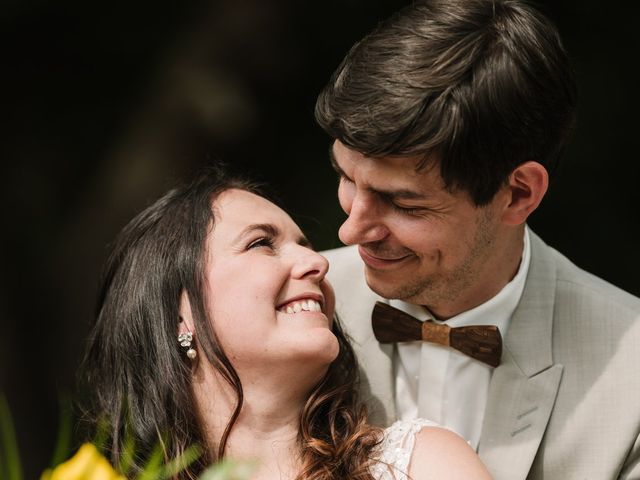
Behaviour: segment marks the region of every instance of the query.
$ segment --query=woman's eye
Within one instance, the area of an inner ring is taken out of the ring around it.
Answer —
[[[248,245],[247,249],[250,249],[262,247],[272,248],[273,246],[273,241],[271,238],[267,237],[262,237],[253,241]]]

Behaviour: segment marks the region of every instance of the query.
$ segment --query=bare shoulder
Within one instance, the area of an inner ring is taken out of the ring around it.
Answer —
[[[409,468],[410,479],[418,480],[445,479],[452,480],[491,480],[491,476],[475,452],[465,440],[449,430],[438,427],[425,427],[416,435],[416,441]]]

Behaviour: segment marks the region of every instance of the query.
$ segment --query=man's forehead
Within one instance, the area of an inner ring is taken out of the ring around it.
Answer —
[[[394,195],[407,198],[423,198],[445,188],[444,182],[441,178],[437,162],[429,162],[422,168],[418,167],[425,162],[422,158],[415,156],[394,156],[374,157],[368,156],[347,147],[336,139],[330,149],[330,160],[335,170],[340,174],[353,181],[366,182],[368,187],[381,191],[393,191]]]

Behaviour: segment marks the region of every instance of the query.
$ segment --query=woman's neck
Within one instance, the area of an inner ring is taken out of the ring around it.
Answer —
[[[299,459],[298,432],[299,410],[291,411],[289,416],[275,415],[265,411],[259,413],[254,411],[249,415],[244,411],[249,405],[245,405],[231,433],[226,449],[226,456],[241,461],[256,461],[256,470],[251,480],[263,479],[291,479],[295,478],[300,469]]]
[[[290,382],[279,381],[277,385],[271,385],[264,381],[247,381],[243,381],[243,406],[228,438],[225,450],[225,457],[242,461],[255,461],[258,469],[251,478],[255,480],[264,478],[293,479],[299,471],[299,451],[298,440],[299,418],[307,398],[307,392],[294,390]],[[217,374],[212,372],[194,380],[194,392],[203,424],[209,447],[217,450],[223,434],[236,406],[236,392]]]

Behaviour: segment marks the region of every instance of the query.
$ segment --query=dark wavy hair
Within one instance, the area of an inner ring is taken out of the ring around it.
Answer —
[[[85,394],[84,416],[90,432],[106,423],[109,437],[104,448],[115,465],[125,453],[125,443],[134,439],[136,455],[133,465],[134,473],[142,468],[144,460],[160,444],[166,460],[177,458],[190,444],[207,445],[191,387],[192,367],[180,351],[177,341],[180,299],[183,291],[188,295],[193,314],[195,333],[199,343],[201,362],[204,356],[237,393],[237,404],[215,451],[209,451],[174,478],[193,479],[209,464],[224,456],[227,440],[243,405],[243,390],[239,377],[212,329],[204,297],[204,248],[208,232],[215,227],[212,205],[218,195],[227,189],[241,189],[264,196],[258,184],[229,175],[220,165],[207,169],[188,184],[171,190],[131,220],[119,234],[105,265],[98,301],[95,324],[91,332],[80,375],[81,387]],[[298,478],[303,480],[371,479],[368,468],[372,454],[380,439],[379,430],[366,425],[366,412],[356,399],[357,366],[353,351],[336,320],[332,328],[340,344],[339,355],[310,396],[300,418],[299,441],[303,469]]]
[[[556,27],[536,9],[522,0],[424,0],[412,3],[382,23],[350,50],[318,97],[315,109],[316,121],[331,137],[368,156],[408,156],[421,158],[419,169],[429,164],[437,165],[447,188],[465,190],[477,206],[487,204],[519,164],[532,159],[540,163],[553,175],[574,123],[577,91],[573,72]]]

